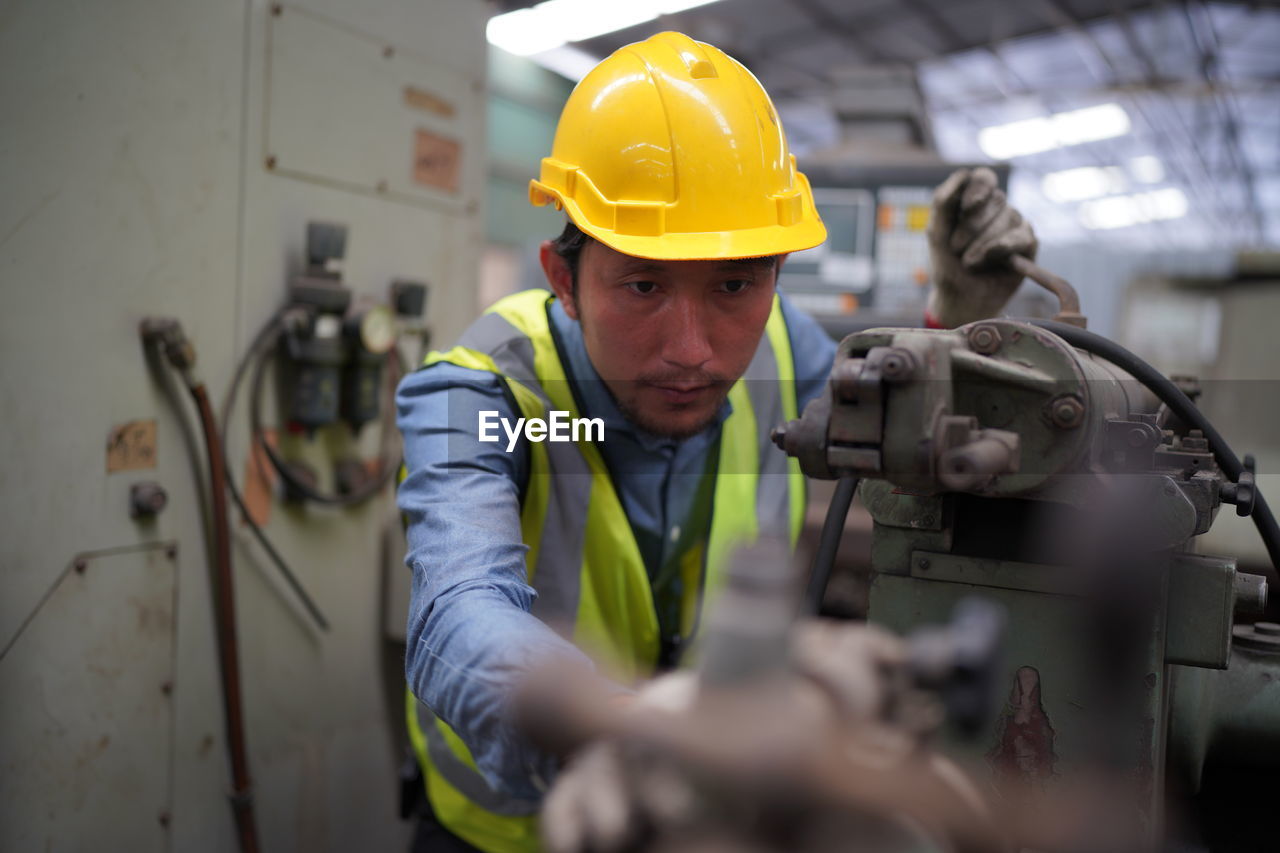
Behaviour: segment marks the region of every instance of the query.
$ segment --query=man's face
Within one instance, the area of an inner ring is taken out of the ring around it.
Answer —
[[[770,259],[714,261],[655,261],[625,255],[592,240],[581,250],[575,294],[566,262],[545,242],[541,252],[544,271],[569,316],[580,322],[591,361],[626,417],[641,428],[659,435],[684,438],[703,430],[714,419],[732,384],[744,373],[755,352],[771,309],[778,263]]]

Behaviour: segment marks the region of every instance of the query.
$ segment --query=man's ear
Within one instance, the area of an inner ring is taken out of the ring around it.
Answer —
[[[539,260],[550,288],[560,302],[568,316],[574,320],[578,319],[573,291],[574,287],[573,276],[567,261],[556,252],[551,240],[543,240],[539,247]]]

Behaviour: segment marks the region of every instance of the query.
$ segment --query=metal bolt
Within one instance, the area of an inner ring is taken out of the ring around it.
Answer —
[[[890,381],[899,381],[907,379],[914,372],[914,363],[909,353],[898,351],[887,353],[880,363],[881,373],[883,378]]]
[[[997,351],[1001,344],[1001,336],[997,327],[987,324],[981,324],[971,328],[968,334],[968,342],[973,350],[981,354],[991,354]]]
[[[1146,431],[1138,427],[1134,427],[1127,433],[1127,441],[1130,446],[1135,448],[1139,448],[1147,444],[1148,438]]]
[[[144,481],[132,485],[130,489],[130,515],[135,518],[152,518],[167,506],[167,493],[161,485],[152,481]]]
[[[84,558],[75,559],[74,568],[77,573],[82,574],[84,573],[87,567],[87,562]]]
[[[1054,425],[1060,428],[1067,429],[1078,427],[1082,422],[1085,410],[1082,402],[1074,396],[1068,395],[1062,395],[1050,402],[1050,416]]]
[[[917,565],[920,570],[924,571],[929,569],[931,565],[930,561],[926,558],[921,558],[917,561]]]

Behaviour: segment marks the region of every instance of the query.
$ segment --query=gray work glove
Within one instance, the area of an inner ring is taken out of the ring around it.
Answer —
[[[544,802],[541,815],[542,838],[547,853],[610,853],[633,848],[647,826],[665,821],[680,822],[697,803],[688,782],[671,767],[660,762],[646,762],[643,755],[630,754],[625,745],[606,739],[591,743],[575,755],[561,772]],[[674,719],[690,711],[699,687],[693,671],[680,671],[662,676],[646,684],[632,700],[627,713],[667,715]]]
[[[933,287],[927,310],[942,327],[950,328],[998,316],[1021,282],[1024,276],[1009,267],[1008,258],[1015,253],[1034,260],[1038,245],[1033,230],[1016,209],[1008,205],[1005,193],[998,188],[996,175],[987,167],[955,170],[935,191],[928,233],[932,266]]]

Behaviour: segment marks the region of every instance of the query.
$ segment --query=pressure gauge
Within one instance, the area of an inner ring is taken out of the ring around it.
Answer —
[[[395,317],[387,306],[379,305],[367,310],[359,320],[359,340],[362,347],[370,353],[381,355],[387,353],[394,347],[396,339]]]

